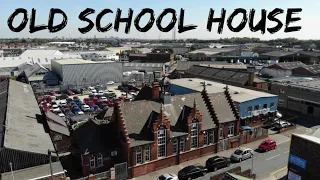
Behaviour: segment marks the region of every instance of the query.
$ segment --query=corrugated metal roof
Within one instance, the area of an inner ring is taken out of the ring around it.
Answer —
[[[37,50],[29,49],[27,50],[20,55],[20,57],[32,57],[47,56],[59,55],[59,56],[63,55],[63,53],[57,50]]]

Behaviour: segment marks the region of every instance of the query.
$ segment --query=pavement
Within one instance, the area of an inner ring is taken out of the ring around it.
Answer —
[[[303,134],[310,134],[312,131],[312,129],[301,126],[297,126],[297,129],[290,130],[280,134],[276,133],[269,135],[269,138],[274,140],[278,143],[277,149],[267,152],[263,153],[255,152],[253,159],[249,159],[245,161],[238,163],[234,163],[230,165],[230,167],[218,170],[217,172],[209,173],[205,176],[197,179],[202,180],[209,180],[211,176],[215,175],[237,166],[241,166],[242,170],[253,169],[253,173],[257,174],[257,180],[266,180],[270,179],[272,173],[286,166],[288,162],[288,157],[290,145],[291,135],[292,133]],[[237,149],[235,148],[219,152],[216,154],[212,154],[198,158],[194,160],[188,161],[180,164],[149,173],[145,175],[134,178],[136,180],[155,180],[161,175],[165,173],[173,173],[177,174],[179,170],[187,166],[192,165],[205,165],[205,163],[208,158],[216,155],[228,157]],[[251,148],[255,150],[258,146],[264,139],[256,141],[243,145],[243,147]]]

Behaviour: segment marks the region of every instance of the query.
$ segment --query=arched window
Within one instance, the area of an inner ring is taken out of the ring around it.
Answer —
[[[159,129],[157,134],[158,136],[158,157],[166,157],[166,129]]]

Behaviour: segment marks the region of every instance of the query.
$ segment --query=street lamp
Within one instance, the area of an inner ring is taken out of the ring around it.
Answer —
[[[53,180],[53,175],[52,164],[51,153],[54,152],[54,153],[56,152],[49,149],[48,150],[48,154],[49,158],[50,168],[51,179]]]
[[[9,165],[11,170],[12,176],[12,180],[14,180],[14,176],[13,172],[12,163],[10,161]]]

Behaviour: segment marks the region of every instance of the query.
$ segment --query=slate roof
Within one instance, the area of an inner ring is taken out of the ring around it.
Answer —
[[[225,123],[227,122],[234,121],[237,119],[234,114],[228,101],[223,91],[220,93],[208,94],[208,96],[215,112],[217,116],[219,123]]]
[[[94,122],[95,121],[89,120],[78,128],[73,131],[72,136],[76,144],[79,148],[82,153],[86,153],[86,152],[90,153],[107,152],[120,147],[120,143],[118,134],[114,131],[115,127],[114,123],[104,124],[99,125]]]
[[[295,53],[296,52],[284,51],[270,51],[272,52],[267,52],[260,55],[263,56],[267,56],[276,57],[280,57],[294,55]]]
[[[318,64],[314,65],[307,65],[300,68],[303,68],[315,75],[320,74],[320,65]]]
[[[155,120],[159,115],[160,109],[161,104],[153,101],[147,101],[143,100],[141,101],[121,102],[120,104],[120,108],[123,114],[123,115],[130,140],[131,145],[132,147],[153,142],[153,138],[148,139],[145,135],[143,131],[144,127],[149,125],[148,124],[149,119]]]
[[[220,71],[222,70],[219,69],[208,68],[206,69],[200,73],[198,74],[201,76],[211,78],[212,77]]]
[[[201,93],[193,93],[189,94],[172,96],[171,100],[171,104],[165,105],[164,106],[164,112],[170,121],[171,122],[171,126],[175,127],[173,130],[173,132],[176,127],[176,129],[180,129],[178,121],[181,120],[186,122],[187,124],[186,119],[182,119],[181,119],[183,108],[187,107],[190,109],[192,109],[194,105],[194,101],[195,99],[197,109],[199,110],[203,118],[203,122],[202,120],[204,130],[211,129],[215,127],[216,126],[212,120],[212,118],[210,114],[202,97]],[[186,114],[185,118],[189,115],[190,114]]]
[[[5,122],[6,128],[4,136],[4,140],[3,147],[17,150],[42,154],[47,154],[48,149],[54,150],[49,134],[44,131],[43,124],[39,123],[38,119],[41,114],[40,110],[31,87],[30,85],[19,82],[10,79],[8,91],[8,100],[6,110],[6,115]]]
[[[48,72],[48,69],[47,69],[40,64],[38,63],[33,64],[30,68],[29,66],[28,68],[24,70],[26,77],[30,77],[31,76],[38,71],[41,70],[45,72]]]
[[[233,75],[228,79],[227,78],[227,82],[238,83],[242,85],[245,85],[247,82],[249,78],[249,74],[247,73],[243,73],[237,72],[239,73],[236,73]]]
[[[68,136],[70,136],[70,132],[68,128],[68,127],[63,126],[49,121],[47,121],[50,131],[51,130],[58,133]]]
[[[224,70],[222,70],[220,71],[213,76],[212,78],[216,80],[226,80],[228,79],[232,76],[236,74],[236,72],[232,71]]]
[[[290,70],[300,67],[302,67],[307,66],[305,64],[299,61],[294,61],[296,62],[283,62],[272,65],[267,68],[280,67],[282,69],[286,70]]]
[[[0,148],[4,147],[3,146],[4,131],[4,125],[6,117],[7,102],[8,96],[8,89],[9,81],[2,81],[4,82],[0,82]]]

